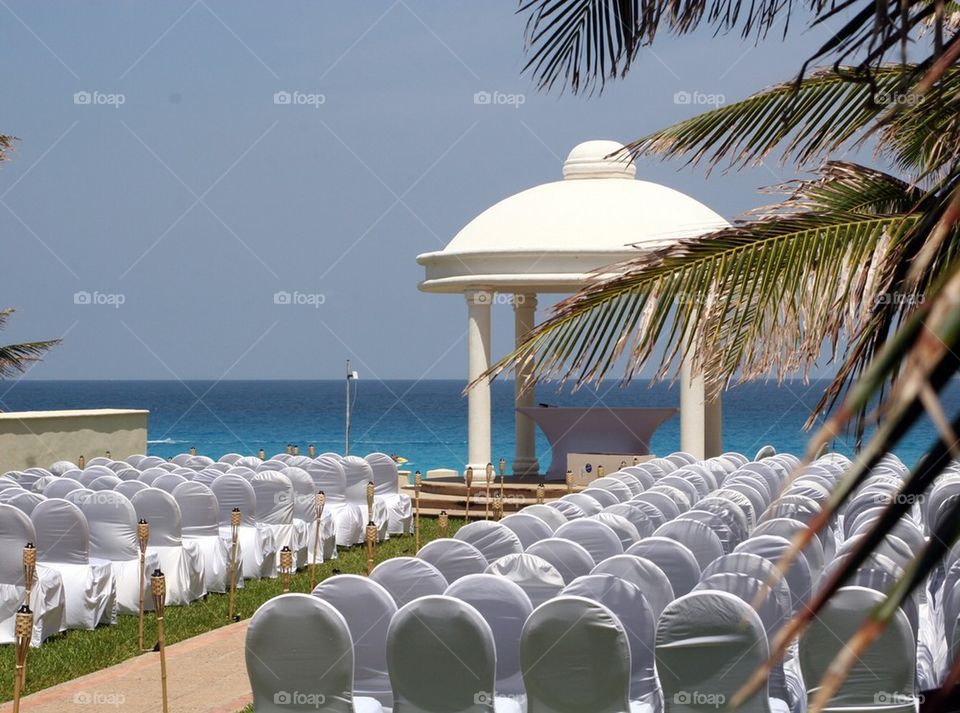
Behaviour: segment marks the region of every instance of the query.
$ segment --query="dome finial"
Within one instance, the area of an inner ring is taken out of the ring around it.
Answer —
[[[579,144],[572,149],[563,165],[563,175],[565,179],[608,178],[631,179],[635,178],[636,168],[631,158],[627,154],[610,155],[616,154],[624,148],[623,144],[610,140],[591,140]]]

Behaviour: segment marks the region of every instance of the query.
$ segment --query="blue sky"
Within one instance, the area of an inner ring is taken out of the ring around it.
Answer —
[[[804,33],[799,16],[787,43],[777,34],[763,43],[704,32],[680,39],[663,33],[624,80],[593,97],[538,93],[523,69],[523,25],[513,2],[215,2],[0,2],[0,60],[5,68],[0,132],[20,137],[10,161],[0,165],[0,229],[5,251],[0,267],[0,303],[19,310],[2,341],[62,337],[66,340],[28,378],[108,379],[113,378],[337,378],[347,357],[368,378],[462,378],[466,372],[465,305],[461,297],[419,293],[416,254],[439,249],[469,220],[497,200],[530,186],[559,178],[563,158],[575,144],[590,138],[632,139],[703,109],[675,102],[677,92],[718,95],[729,101],[792,76],[827,30]],[[731,174],[644,159],[636,174],[689,193],[729,219],[770,199],[755,190],[795,176],[774,162]],[[494,307],[494,353],[501,354],[511,345],[513,326],[510,306]],[[524,95],[520,107],[475,105],[473,95],[482,90]],[[275,292],[323,295],[299,305],[276,305]],[[278,91],[296,98],[289,104],[274,103]]]

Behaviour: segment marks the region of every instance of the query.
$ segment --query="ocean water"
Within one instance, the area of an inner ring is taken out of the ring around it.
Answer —
[[[198,452],[216,458],[230,451],[253,455],[262,447],[269,454],[283,451],[288,443],[297,443],[304,455],[312,443],[319,451],[344,452],[344,381],[57,381],[23,380],[6,382],[0,392],[0,408],[5,411],[86,408],[137,408],[149,410],[148,451],[166,458],[196,446]],[[460,468],[466,460],[466,402],[461,381],[360,381],[352,405],[351,452],[358,455],[379,451],[407,457],[410,469]],[[810,434],[801,429],[827,381],[793,382],[780,385],[759,383],[737,386],[725,394],[723,403],[724,447],[751,456],[768,443],[782,451],[801,453]],[[610,381],[597,390],[588,387],[574,393],[547,384],[537,386],[537,402],[562,406],[678,406],[678,393],[668,385],[636,382],[625,389]],[[512,381],[496,381],[493,385],[493,460],[512,460],[514,441]],[[915,427],[895,451],[909,465],[915,463],[935,437],[934,428],[927,422]],[[652,439],[652,452],[663,455],[679,448],[679,420],[676,416],[662,425]],[[954,381],[943,398],[948,415],[960,408],[960,388]],[[550,462],[550,446],[538,430],[537,449],[542,471]],[[836,440],[834,449],[850,454],[853,448],[852,438]]]

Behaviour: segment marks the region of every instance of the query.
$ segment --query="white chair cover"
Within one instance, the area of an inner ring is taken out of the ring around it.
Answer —
[[[12,488],[0,491],[0,503],[11,505],[22,511],[25,515],[29,516],[37,505],[45,500],[44,495],[26,490],[17,490]]]
[[[413,512],[411,497],[399,491],[399,475],[396,462],[388,455],[383,453],[371,453],[364,458],[372,469],[376,495],[382,499],[387,508],[388,522],[388,529],[390,534],[412,534]]]
[[[628,500],[635,494],[628,485],[622,481],[612,476],[606,476],[595,480],[590,483],[590,489],[601,489],[606,490],[615,496],[619,502],[624,502]]]
[[[36,533],[37,562],[58,572],[62,578],[64,590],[64,624],[67,629],[93,629],[102,623],[116,623],[116,589],[110,563],[102,560],[90,561],[89,552],[90,531],[85,517],[77,506],[62,499],[49,499],[37,505],[31,516]]]
[[[718,514],[709,510],[693,509],[684,513],[680,519],[688,521],[696,521],[704,524],[717,536],[720,542],[723,553],[728,554],[732,552],[739,540],[731,526]]]
[[[257,473],[250,481],[256,496],[256,509],[255,516],[258,523],[268,526],[272,530],[277,548],[277,562],[279,567],[280,550],[286,545],[293,551],[295,563],[304,562],[306,557],[306,542],[305,523],[294,519],[294,490],[291,481],[280,472],[268,470]]]
[[[916,643],[905,614],[899,609],[893,619],[870,647],[859,656],[836,694],[827,705],[827,710],[888,713],[914,713],[919,705],[915,693],[916,659]],[[813,695],[833,659],[864,623],[868,614],[886,598],[884,594],[863,587],[843,587],[835,593],[810,624],[799,643],[799,660],[809,695]]]
[[[490,574],[476,574],[464,577],[448,587],[444,594],[458,599],[474,607],[489,625],[493,635],[496,649],[496,691],[501,695],[516,697],[525,696],[519,658],[521,631],[526,620],[534,609],[526,592],[514,582],[502,577]]]
[[[305,566],[313,561],[314,546],[317,538],[316,517],[316,491],[311,476],[303,469],[293,466],[286,466],[282,472],[290,481],[294,490],[294,518],[298,533],[302,531],[304,559],[298,563],[298,567]],[[332,515],[325,513],[321,522],[320,535],[320,546],[316,549],[319,562],[335,558],[336,552],[336,532]]]
[[[614,505],[621,502],[620,498],[610,491],[602,488],[595,488],[591,486],[583,490],[580,494],[595,499],[600,505],[601,509],[607,507]]]
[[[237,507],[241,513],[241,523],[238,534],[240,551],[242,552],[241,569],[243,578],[256,579],[276,576],[278,547],[271,529],[256,522],[256,496],[252,484],[239,475],[231,474],[223,474],[213,481],[210,487],[217,499],[220,516],[220,536],[228,542],[231,542],[231,511]]]
[[[370,574],[370,578],[382,586],[391,594],[398,608],[419,597],[444,593],[448,586],[447,580],[436,567],[425,560],[414,557],[396,557],[387,560],[376,566]]]
[[[330,604],[343,615],[351,634],[354,654],[354,675],[353,690],[355,694],[375,698],[385,707],[392,708],[393,700],[390,680],[387,670],[387,632],[391,619],[398,610],[394,600],[388,591],[370,578],[347,574],[334,576],[319,583],[312,592],[314,596]]]
[[[36,534],[30,518],[20,510],[10,505],[0,504],[0,644],[15,643],[15,624],[16,612],[23,603],[25,594],[23,564],[23,550],[27,543],[36,543]],[[33,612],[33,628],[30,645],[36,647],[46,639],[64,630],[65,596],[61,575],[54,569],[38,564],[29,605]]]
[[[647,503],[652,506],[664,516],[666,522],[677,518],[680,514],[680,509],[672,498],[664,492],[651,489],[633,497],[630,502],[634,502]],[[683,496],[681,493],[674,488],[669,489]]]
[[[58,477],[52,481],[44,488],[43,495],[48,498],[61,498],[73,490],[79,489],[83,488],[82,484],[70,478]]]
[[[204,562],[199,543],[182,539],[182,518],[179,507],[171,494],[157,488],[149,488],[134,494],[131,500],[138,518],[146,520],[150,525],[150,536],[147,551],[157,553],[160,568],[166,576],[166,589],[165,602],[169,605],[187,604],[207,594],[204,584]]]
[[[610,527],[618,536],[624,550],[639,540],[641,536],[636,527],[626,518],[620,515],[606,511],[590,517],[590,519],[603,523]]]
[[[807,529],[806,525],[799,521],[788,518],[776,518],[759,524],[753,531],[752,536],[767,535],[779,536],[791,541],[799,532]],[[808,545],[803,551],[811,570],[811,574],[814,585],[818,582],[825,566],[825,558],[822,544],[818,537],[813,537]]]
[[[640,508],[636,507],[634,503],[626,502],[605,508],[601,514],[605,513],[619,516],[627,520],[635,529],[638,536],[634,541],[651,536],[657,527],[648,515]]]
[[[68,498],[86,492],[90,494],[74,502],[84,514],[90,531],[90,542],[89,549],[91,561],[102,560],[110,562],[116,590],[117,611],[122,614],[137,614],[139,610],[140,574],[139,551],[137,535],[137,516],[133,505],[125,496],[114,491],[101,491],[94,494],[90,491],[76,490],[68,494]],[[157,553],[148,550],[145,558],[144,585],[149,592],[149,578],[152,572],[160,566]],[[147,607],[153,607],[148,600]]]
[[[519,713],[522,708],[510,699],[498,699],[495,692],[496,670],[495,642],[490,627],[477,610],[465,602],[446,596],[429,596],[414,601],[404,606],[396,615],[390,625],[387,646],[387,657],[396,705],[394,710],[412,713]]]
[[[172,494],[180,510],[182,521],[182,538],[197,543],[203,563],[204,587],[209,592],[223,593],[229,591],[230,553],[227,542],[220,535],[220,514],[218,501],[210,488],[198,482],[186,481],[175,487]],[[238,539],[238,565],[243,561],[241,546]]]
[[[803,552],[799,552],[783,577],[789,586],[792,604],[792,612],[798,611],[800,606],[806,601],[812,591],[813,582],[809,564]],[[761,556],[775,566],[790,548],[790,542],[784,538],[773,535],[760,535],[747,539],[736,548],[735,553],[748,553]]]
[[[654,530],[668,521],[667,515],[652,503],[644,500],[633,499],[624,504],[634,509],[638,510],[650,521],[654,528]],[[654,496],[659,495],[654,492]]]
[[[520,539],[510,528],[493,521],[479,520],[467,524],[460,528],[455,535],[455,539],[463,541],[473,545],[483,554],[489,564],[502,557],[513,554],[522,553],[524,549]]]
[[[114,475],[104,475],[98,477],[91,482],[88,487],[92,490],[96,491],[105,490],[112,490],[116,488],[116,486],[123,482],[120,478]]]
[[[62,460],[53,463],[48,470],[55,476],[62,476],[66,471],[78,469],[77,465],[68,461]]]
[[[566,585],[578,577],[589,574],[595,565],[593,557],[583,546],[571,540],[557,537],[552,537],[538,542],[527,548],[526,553],[538,556],[550,563],[562,576]]]
[[[334,607],[314,597],[298,593],[288,593],[270,599],[255,612],[247,631],[245,647],[246,666],[253,694],[254,706],[258,713],[306,713],[320,709],[334,713],[379,713],[383,709],[375,700],[356,698],[352,694],[353,664],[352,640],[346,621]]]
[[[324,510],[332,515],[336,534],[336,546],[349,547],[364,540],[364,530],[366,522],[366,506],[346,502],[346,480],[344,468],[337,456],[320,456],[304,468],[313,480],[315,490],[324,492],[326,500]]]
[[[533,504],[523,508],[518,512],[526,515],[530,515],[542,520],[550,528],[551,533],[568,521],[566,517],[555,508],[550,507],[545,504]]]
[[[575,505],[587,516],[599,513],[604,506],[597,500],[580,492],[575,492],[563,496],[560,500],[554,502],[568,502]],[[608,505],[614,503],[607,503]]]
[[[608,476],[613,479],[618,480],[626,485],[632,496],[638,494],[644,490],[644,483],[637,475],[628,473],[624,471],[619,471]]]
[[[362,506],[364,515],[364,524],[369,520],[368,506],[366,492],[368,483],[374,480],[373,470],[365,459],[355,456],[348,456],[341,459],[346,480],[346,501]],[[373,519],[378,529],[378,539],[383,540],[388,538],[389,517],[385,499],[374,496]]]
[[[450,538],[441,538],[430,542],[417,552],[417,557],[431,564],[451,583],[466,575],[481,573],[486,569],[488,562],[482,553],[474,546],[464,541]]]
[[[650,560],[632,554],[620,554],[607,559],[600,563],[591,571],[592,575],[604,574],[615,576],[636,586],[644,596],[652,610],[654,618],[658,618],[663,610],[674,598],[673,590],[668,578],[658,566]]]
[[[552,537],[553,529],[545,522],[536,516],[520,512],[509,515],[499,521],[501,525],[508,528],[518,537],[524,550],[531,545],[538,541]]]
[[[528,700],[528,710],[540,713],[572,713],[582,711],[597,713],[623,713],[630,710],[631,655],[628,640],[622,624],[608,608],[599,603],[581,597],[563,596],[547,602],[535,609],[524,625],[521,637],[521,667]]]
[[[762,623],[750,606],[732,594],[719,591],[694,591],[675,600],[663,612],[658,622],[656,638],[656,665],[667,713],[714,713],[725,705],[769,656],[768,642]],[[766,683],[737,710],[749,713],[770,713],[771,706]],[[776,710],[786,711],[786,703],[777,703]]]
[[[652,537],[644,539],[628,548],[625,554],[634,555],[647,559],[658,566],[670,582],[675,597],[683,596],[693,589],[699,581],[701,570],[696,558],[688,547],[677,541],[663,537]]]
[[[190,482],[184,476],[173,473],[169,473],[159,477],[152,482],[151,487],[160,489],[170,493],[179,485],[185,482]]]
[[[631,673],[630,700],[648,704],[654,712],[662,710],[662,697],[655,669],[654,639],[657,619],[642,591],[634,584],[611,574],[595,574],[579,578],[564,588],[560,596],[577,596],[597,602],[607,607],[618,618],[626,633],[631,655]]]
[[[526,593],[534,607],[555,596],[564,588],[565,582],[559,571],[544,559],[535,555],[526,553],[521,553],[504,556],[491,563],[486,569],[486,573],[500,576],[517,584]]]
[[[718,557],[724,554],[720,539],[706,524],[695,520],[685,519],[669,521],[655,531],[654,536],[673,539],[685,545],[695,556],[699,565],[702,570]]]
[[[651,468],[646,468],[641,465],[636,466],[629,466],[620,470],[621,473],[631,475],[639,481],[642,487],[641,491],[649,488],[655,485],[656,479]]]
[[[567,523],[554,533],[556,537],[572,540],[582,545],[593,557],[595,564],[617,554],[623,554],[623,546],[620,538],[614,530],[604,523],[590,519],[581,519]]]
[[[585,517],[587,513],[574,503],[568,500],[561,499],[546,503],[546,506],[556,510],[568,521]]]

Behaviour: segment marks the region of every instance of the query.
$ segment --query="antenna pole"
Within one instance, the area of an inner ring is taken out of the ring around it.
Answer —
[[[349,358],[346,362],[346,403],[345,438],[345,456],[349,456],[350,450],[350,365],[350,361]]]

